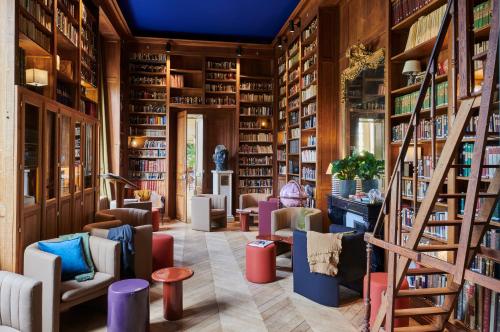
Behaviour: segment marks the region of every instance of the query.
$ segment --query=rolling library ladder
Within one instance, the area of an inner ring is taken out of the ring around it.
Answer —
[[[483,60],[484,78],[481,92],[473,91],[473,76],[471,44],[472,20],[472,0],[449,0],[427,67],[425,75],[393,173],[389,183],[383,207],[373,233],[366,233],[368,263],[373,244],[388,251],[388,283],[380,308],[372,326],[370,326],[370,301],[369,286],[365,298],[366,312],[363,331],[430,331],[455,330],[449,320],[466,280],[500,293],[500,280],[473,271],[468,268],[477,253],[499,263],[498,251],[481,246],[483,236],[490,229],[499,227],[498,223],[491,221],[492,216],[500,194],[500,173],[498,164],[488,164],[484,157],[488,138],[488,124],[498,102],[494,102],[494,91],[498,86],[499,0],[492,0],[492,17],[488,50]],[[404,161],[409,153],[416,162],[418,141],[417,129],[424,99],[429,88],[431,103],[430,117],[434,121],[436,72],[437,57],[444,44],[446,33],[451,33],[452,62],[453,78],[451,82],[454,98],[460,102],[459,109],[450,123],[449,134],[436,164],[436,131],[432,125],[432,176],[424,198],[415,213],[411,230],[403,236],[401,224],[401,192]],[[431,215],[436,203],[447,200],[465,200],[463,219],[447,220],[432,220]],[[463,141],[467,126],[474,115],[478,118],[471,165],[459,164],[456,157],[459,146]],[[440,244],[421,244],[424,229],[433,226],[446,226],[456,228],[458,241]],[[400,289],[406,276],[429,275],[445,274],[447,282],[443,287],[412,289]],[[449,172],[458,169],[467,169],[468,184],[466,193],[443,193],[443,188]],[[422,297],[427,296],[442,296],[441,305],[416,306],[411,300],[409,308],[395,309],[395,299],[402,297]],[[394,327],[394,319],[402,317],[418,318],[419,324],[405,327]],[[377,238],[386,218],[388,222],[388,241]],[[481,183],[483,170],[487,170],[493,175],[485,190]],[[453,260],[443,260],[429,253],[453,253]],[[370,264],[367,265],[367,278],[370,282]]]

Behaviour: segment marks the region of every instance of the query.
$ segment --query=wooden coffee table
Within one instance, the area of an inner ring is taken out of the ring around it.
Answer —
[[[194,273],[191,269],[184,267],[171,267],[167,268],[163,268],[152,273],[152,280],[163,283],[163,294],[164,314],[164,318],[171,321],[181,319],[183,315],[183,288],[182,284],[183,280],[189,279]]]
[[[239,214],[240,226],[240,230],[244,232],[248,232],[249,231],[249,227],[251,211],[246,209],[237,209],[236,212],[237,213]]]

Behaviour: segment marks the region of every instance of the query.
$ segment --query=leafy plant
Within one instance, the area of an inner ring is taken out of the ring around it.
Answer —
[[[371,180],[375,178],[379,178],[384,172],[384,160],[377,160],[373,154],[366,151],[364,151],[356,155],[357,163],[357,174],[361,180]]]
[[[332,173],[337,175],[338,179],[343,180],[354,180],[357,173],[358,160],[356,155],[348,156],[343,159],[337,160],[332,162]]]

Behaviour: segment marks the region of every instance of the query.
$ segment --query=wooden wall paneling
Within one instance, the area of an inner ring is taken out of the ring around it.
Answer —
[[[15,63],[17,38],[16,21],[16,1],[0,1],[0,115],[0,232],[0,270],[16,271],[16,261],[16,249],[18,245],[17,231],[18,227],[18,179],[18,143],[17,128],[19,124],[19,116],[17,111],[18,95],[15,84],[16,70]]]

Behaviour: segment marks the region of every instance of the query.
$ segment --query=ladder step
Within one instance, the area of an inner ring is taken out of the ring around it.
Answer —
[[[442,198],[462,198],[466,197],[467,194],[465,193],[451,193],[447,194],[439,194],[439,197]],[[496,198],[497,196],[495,193],[491,193],[481,192],[479,193],[478,194],[478,198]]]
[[[429,220],[426,225],[427,226],[461,226],[463,222],[462,218],[458,220]],[[474,224],[477,225],[481,225],[486,224],[486,221],[482,220],[475,220]]]
[[[396,327],[394,328],[394,332],[437,332],[442,330],[438,328],[433,325],[416,325],[414,326],[400,327]]]
[[[469,164],[451,164],[450,167],[453,168],[469,168],[472,166]],[[500,168],[500,165],[482,165],[482,168]]]
[[[435,268],[420,267],[418,268],[414,268],[408,269],[406,275],[408,276],[423,275],[440,274],[444,274],[445,272]]]
[[[407,289],[402,289],[398,291],[397,297],[403,297],[424,296],[436,296],[440,295],[453,294],[457,293],[457,291],[451,288],[447,287],[440,287],[438,288],[429,288]]]
[[[459,245],[457,244],[434,244],[430,245],[420,245],[417,247],[417,251],[423,252],[442,251],[454,251],[458,250]]]
[[[438,315],[442,315],[447,314],[447,311],[440,307],[422,307],[418,308],[398,309],[395,309],[394,314],[395,317],[404,317],[417,316]]]

